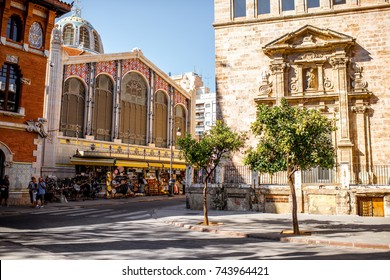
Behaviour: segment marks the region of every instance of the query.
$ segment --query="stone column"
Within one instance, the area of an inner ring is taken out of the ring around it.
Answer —
[[[369,129],[366,125],[367,124],[366,119],[366,113],[368,106],[363,105],[363,100],[357,100],[355,106],[352,107],[352,111],[356,113],[356,126],[357,130],[356,132],[357,138],[356,136],[357,143],[355,143],[357,149],[357,153],[356,157],[358,157],[359,169],[359,179],[363,184],[367,184],[372,183],[372,178],[370,178],[370,169],[369,150],[370,148],[367,142],[367,136],[366,134]]]
[[[48,137],[44,140],[45,142],[43,161],[43,167],[55,167],[56,161],[57,138],[60,128],[60,119],[62,91],[63,75],[63,67],[61,45],[61,34],[60,29],[54,28],[52,34],[49,63],[46,85],[46,92],[47,98],[46,111],[44,116],[47,120],[47,129]]]
[[[93,116],[94,104],[94,93],[96,77],[95,78],[96,68],[96,63],[91,63],[90,66],[89,80],[89,84],[87,84],[87,88],[86,97],[87,101],[86,108],[86,115],[85,113],[86,119],[86,133],[87,135],[91,135],[93,134],[92,127]]]
[[[322,93],[324,93],[324,80],[323,73],[324,75],[323,70],[323,64],[317,64],[318,76],[318,91]]]
[[[270,66],[272,73],[274,77],[274,82],[273,89],[275,94],[276,100],[276,105],[279,105],[282,98],[283,97],[285,96],[285,92],[288,92],[288,83],[285,83],[285,70],[287,66],[288,65],[284,62],[282,57],[277,57],[279,58],[276,58],[272,61]]]
[[[340,181],[342,188],[350,189],[350,175],[349,166],[349,162],[341,162],[340,165]]]
[[[149,103],[150,108],[149,109],[149,116],[148,120],[149,124],[149,135],[148,144],[155,144],[154,141],[154,137],[155,137],[154,133],[155,129],[154,131],[155,121],[154,123],[155,114],[154,110],[155,106],[155,99],[154,101],[155,93],[155,76],[154,71],[150,70],[150,99]]]
[[[114,140],[119,138],[120,116],[121,107],[120,106],[121,102],[120,100],[121,96],[122,78],[122,61],[118,59],[117,64],[117,71],[115,87],[114,94],[114,100],[113,104],[114,108],[113,107],[114,117],[113,117],[115,125],[113,126],[114,130],[113,136]]]
[[[335,78],[335,91],[339,93],[339,128],[338,132],[339,137],[337,146],[339,153],[339,157],[340,161],[352,163],[352,149],[353,145],[350,138],[349,106],[348,95],[347,72],[347,65],[348,59],[345,55],[345,51],[336,51],[335,56],[330,59],[330,62],[333,67],[333,75]]]

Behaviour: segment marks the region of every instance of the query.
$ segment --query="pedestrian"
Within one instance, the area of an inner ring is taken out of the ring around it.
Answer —
[[[28,188],[30,197],[30,201],[33,208],[34,207],[36,206],[36,202],[37,186],[36,178],[35,177],[31,177],[31,180],[27,188]]]
[[[43,208],[44,206],[44,198],[46,191],[46,183],[44,182],[42,177],[39,177],[37,187],[37,194],[36,199],[37,203],[36,208]]]
[[[3,199],[4,201],[4,206],[7,206],[8,208],[8,204],[7,202],[9,195],[9,186],[10,184],[9,180],[9,176],[7,175],[5,175],[4,180],[3,178],[0,182],[0,205],[2,208],[3,204]]]

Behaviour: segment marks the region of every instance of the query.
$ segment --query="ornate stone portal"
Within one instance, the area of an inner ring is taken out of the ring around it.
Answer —
[[[283,97],[287,99],[290,104],[319,109],[330,118],[336,119],[338,129],[333,136],[337,151],[337,162],[358,163],[362,162],[367,163],[371,162],[369,153],[357,151],[354,156],[355,142],[359,142],[359,147],[368,147],[370,140],[364,131],[369,131],[366,110],[361,115],[359,110],[363,105],[368,108],[370,93],[368,89],[368,83],[364,81],[363,70],[356,61],[352,51],[356,44],[354,38],[328,29],[322,29],[307,25],[283,36],[266,45],[263,49],[264,53],[270,58],[270,75],[263,71],[259,94],[255,99],[256,103],[278,104]],[[357,108],[351,111],[359,113],[359,117],[350,113],[352,108]],[[356,136],[352,137],[351,129],[353,129]],[[356,131],[361,126],[364,130]]]

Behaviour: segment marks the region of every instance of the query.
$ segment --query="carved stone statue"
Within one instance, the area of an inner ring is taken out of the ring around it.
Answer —
[[[306,74],[307,82],[307,89],[314,89],[315,87],[315,82],[316,76],[314,72],[314,70],[312,67],[309,71],[308,70]]]
[[[45,130],[43,125],[47,121],[43,119],[38,119],[38,121],[31,120],[27,121],[27,127],[26,129],[28,132],[37,133],[43,138],[45,138],[49,135],[48,134]]]

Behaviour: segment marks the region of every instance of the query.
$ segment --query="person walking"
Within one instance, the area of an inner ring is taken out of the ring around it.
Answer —
[[[4,206],[7,206],[8,208],[8,204],[7,202],[9,195],[9,187],[10,183],[9,180],[9,176],[7,175],[5,175],[4,180],[3,178],[0,182],[0,205],[2,208],[3,203],[2,203],[4,199]]]
[[[37,187],[37,197],[36,199],[37,203],[36,208],[43,208],[44,206],[44,198],[46,191],[46,183],[44,182],[42,177],[39,177]]]
[[[33,208],[34,207],[36,206],[36,202],[37,186],[36,178],[35,177],[31,177],[31,180],[27,188],[28,188],[30,197],[30,201]]]

